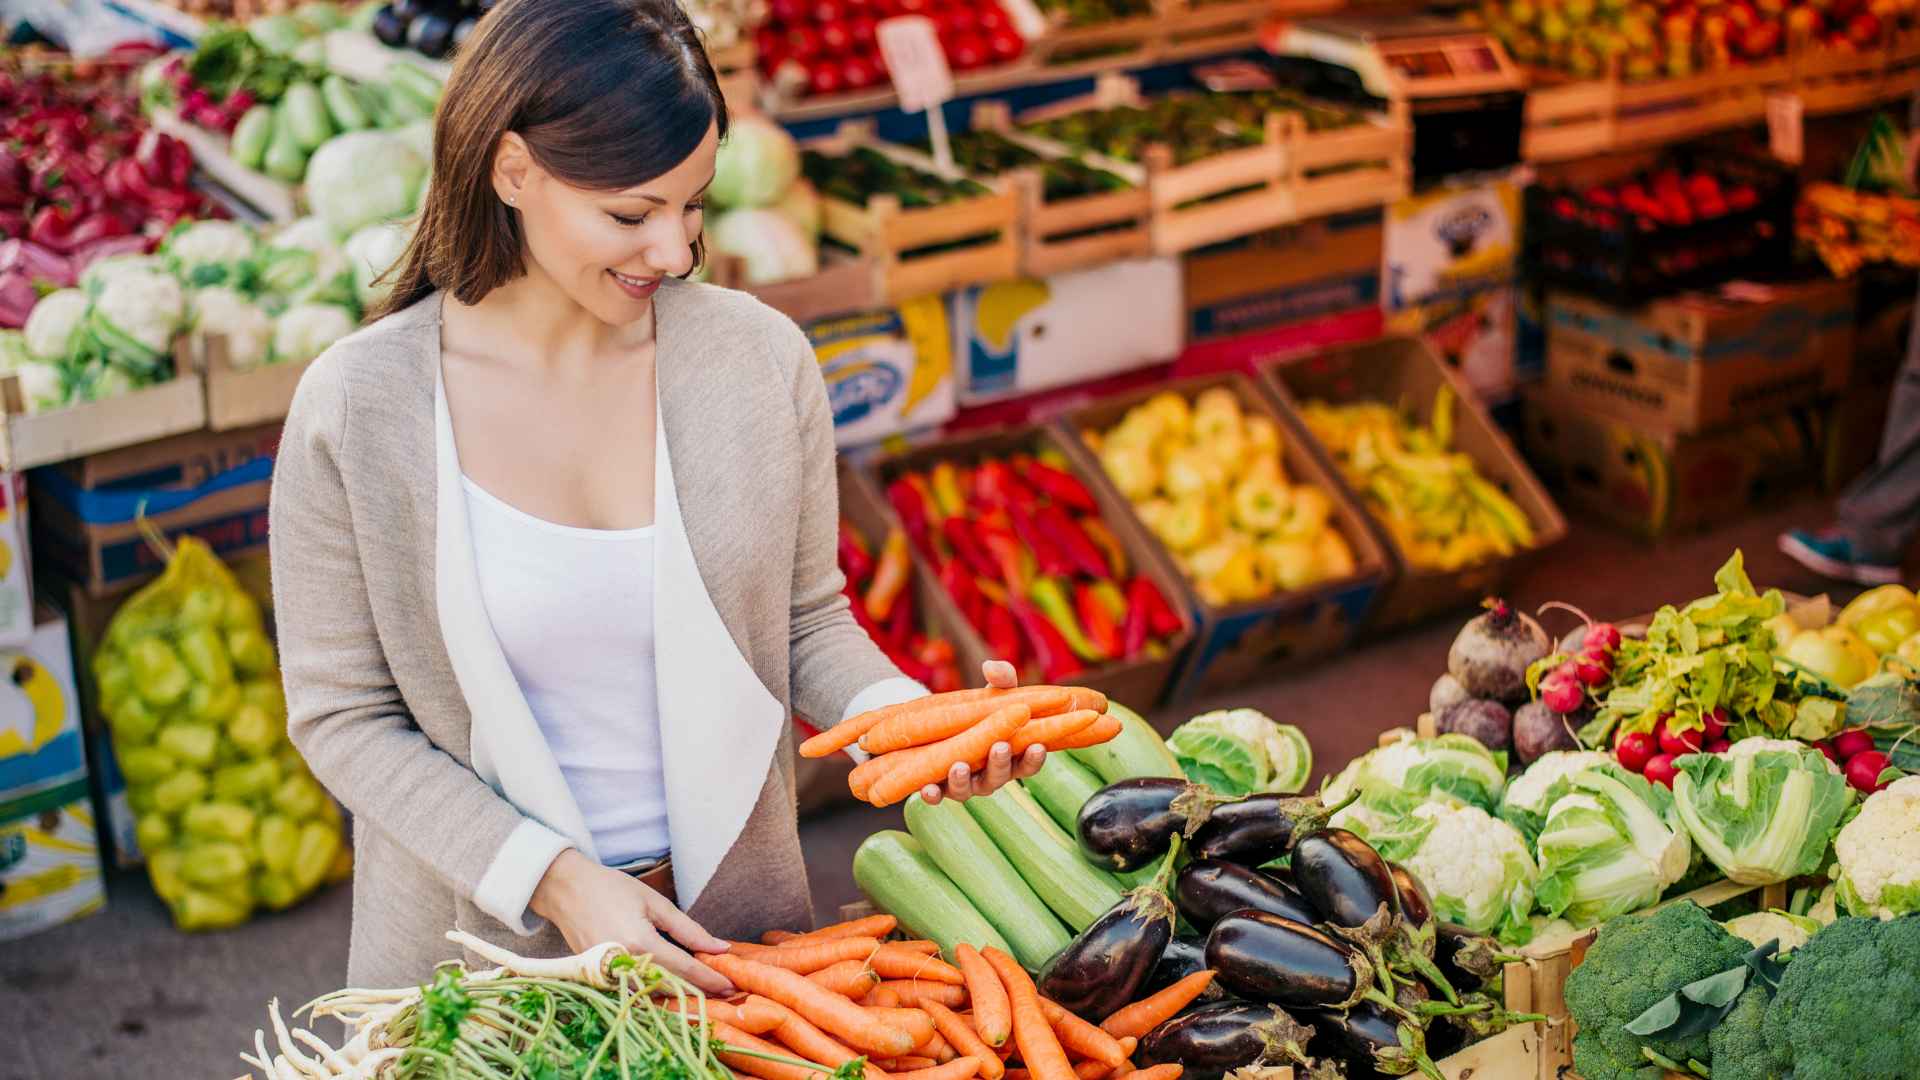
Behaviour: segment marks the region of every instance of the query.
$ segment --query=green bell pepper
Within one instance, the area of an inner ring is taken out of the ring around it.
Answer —
[[[218,768],[213,775],[212,790],[216,798],[227,800],[248,800],[269,793],[280,780],[280,770],[270,757]]]
[[[180,656],[199,682],[221,686],[230,685],[234,680],[234,665],[228,654],[227,645],[219,631],[211,626],[200,626],[187,631],[178,638],[177,647]]]
[[[219,730],[209,725],[178,722],[167,725],[158,733],[157,745],[181,761],[196,768],[204,768],[214,763],[219,743]]]
[[[250,868],[246,850],[238,844],[229,842],[200,842],[183,849],[184,857],[180,866],[180,874],[188,883],[205,887],[216,887],[245,876]]]
[[[237,684],[229,681],[224,683],[196,682],[189,693],[185,707],[187,715],[194,720],[209,723],[220,723],[232,715],[242,702]]]
[[[292,873],[294,881],[303,894],[316,888],[332,868],[340,846],[340,834],[333,826],[320,822],[310,822],[302,827]]]
[[[142,697],[150,704],[161,707],[169,706],[185,697],[192,685],[192,675],[168,643],[156,637],[144,637],[135,642],[128,655]]]
[[[217,893],[190,888],[180,895],[177,903],[171,905],[177,927],[183,930],[204,930],[228,928],[244,922],[251,913],[249,905],[236,903],[231,899]]]
[[[296,858],[300,832],[299,827],[292,819],[278,813],[269,813],[261,817],[255,842],[262,863],[270,870],[276,873],[287,873],[292,867]]]
[[[134,747],[118,753],[120,769],[130,787],[142,787],[156,783],[176,774],[180,768],[178,761],[165,750],[155,747]]]
[[[244,753],[255,757],[270,754],[283,731],[282,725],[266,712],[255,705],[243,702],[232,714],[226,725],[226,737]]]
[[[233,802],[204,802],[187,808],[182,818],[183,831],[197,838],[244,843],[252,839],[257,815],[251,809]]]
[[[154,809],[167,814],[176,814],[204,799],[209,787],[206,774],[190,769],[182,769],[152,788],[151,792]]]
[[[313,779],[303,771],[286,777],[270,797],[273,807],[295,819],[303,821],[319,814],[326,799],[325,793]]]
[[[228,632],[224,646],[231,656],[234,667],[246,678],[257,678],[273,671],[278,661],[271,643],[259,628],[249,627]]]

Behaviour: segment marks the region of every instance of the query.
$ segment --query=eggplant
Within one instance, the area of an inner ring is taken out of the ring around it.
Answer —
[[[1310,925],[1266,912],[1246,910],[1227,915],[1214,925],[1208,937],[1205,952],[1207,966],[1217,972],[1216,979],[1226,990],[1242,997],[1288,1006],[1344,1008],[1374,992],[1375,966],[1362,952]]]
[[[372,24],[372,32],[377,39],[389,47],[400,48],[405,46],[406,39],[410,20],[400,14],[396,9],[396,5],[390,4],[381,8],[376,14]]]
[[[1323,1041],[1315,1046],[1345,1061],[1354,1076],[1368,1076],[1369,1071],[1390,1076],[1401,1076],[1418,1071],[1436,1080],[1445,1080],[1426,1052],[1424,1035],[1420,1028],[1373,1002],[1367,1000],[1346,1011],[1329,1010],[1312,1013],[1310,1021]]]
[[[1142,988],[1145,994],[1154,993],[1182,979],[1206,968],[1204,938],[1175,936],[1171,939]],[[1214,981],[1209,983],[1195,1003],[1203,1006],[1226,1000],[1230,995]]]
[[[1228,1073],[1242,1067],[1308,1063],[1305,1048],[1314,1030],[1275,1006],[1236,1002],[1209,1006],[1167,1021],[1147,1034],[1140,1042],[1134,1059],[1143,1068],[1159,1064],[1178,1064],[1183,1067],[1182,1080],[1219,1080]]]
[[[1197,930],[1205,932],[1226,915],[1245,909],[1267,912],[1310,925],[1317,920],[1317,914],[1293,889],[1259,871],[1217,859],[1200,859],[1188,864],[1179,874],[1175,889],[1175,899],[1180,912]]]
[[[1390,862],[1386,864],[1394,886],[1394,911],[1410,931],[1418,932],[1432,923],[1434,918],[1431,902],[1420,882],[1404,867],[1399,864]]]
[[[1495,939],[1454,923],[1440,921],[1436,923],[1434,963],[1456,988],[1478,988],[1499,974],[1509,958]]]
[[[1154,971],[1172,939],[1177,914],[1165,888],[1171,869],[1171,860],[1156,882],[1134,889],[1047,962],[1036,981],[1041,994],[1079,1016],[1098,1022],[1139,997],[1140,991]]]
[[[1182,835],[1203,824],[1211,810],[1225,800],[1206,787],[1175,778],[1143,777],[1119,781],[1096,792],[1081,806],[1075,827],[1082,850],[1097,864],[1113,871],[1127,872],[1144,867],[1166,853],[1175,835]]]
[[[1303,898],[1321,915],[1321,921],[1352,929],[1367,926],[1385,905],[1390,914],[1395,896],[1394,881],[1385,861],[1364,839],[1345,829],[1330,828],[1311,833],[1297,843],[1289,863],[1295,886]]]
[[[442,59],[450,52],[455,24],[454,20],[442,11],[432,10],[415,17],[407,29],[407,45],[415,51],[431,59]]]
[[[1189,852],[1196,858],[1215,858],[1257,867],[1288,855],[1297,838],[1323,827],[1334,811],[1314,796],[1287,796],[1275,794],[1256,794],[1212,808],[1205,821],[1193,834]]]

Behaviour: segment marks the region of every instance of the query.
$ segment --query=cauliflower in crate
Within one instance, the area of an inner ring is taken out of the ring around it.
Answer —
[[[190,288],[221,286],[238,289],[249,289],[256,269],[254,262],[257,244],[253,231],[246,226],[232,221],[207,220],[180,223],[161,246],[161,254],[170,270]]]
[[[273,334],[273,322],[267,313],[236,290],[224,287],[210,287],[198,291],[193,298],[193,330],[204,337],[218,336],[224,340],[228,364],[236,370],[247,370],[267,361]]]
[[[1538,868],[1518,830],[1480,808],[1448,799],[1434,799],[1403,812],[1355,804],[1333,816],[1332,826],[1349,829],[1368,841],[1385,858],[1403,865],[1428,891],[1435,912],[1440,918],[1511,943],[1526,943],[1533,929],[1528,915],[1533,909]]]
[[[1858,815],[1840,831],[1834,845],[1837,859],[1839,902],[1849,914],[1887,919],[1920,912],[1920,776],[1906,776],[1867,797]]]
[[[277,363],[304,363],[317,357],[336,341],[353,332],[358,326],[353,312],[336,304],[296,304],[283,313],[276,322],[273,335],[272,360]]]
[[[1362,803],[1418,801],[1436,794],[1453,797],[1489,811],[1497,807],[1506,783],[1504,755],[1497,756],[1472,737],[1449,732],[1430,739],[1407,738],[1375,749],[1354,760],[1326,786],[1322,800],[1328,805],[1337,805],[1353,790],[1360,790]]]
[[[1519,776],[1510,781],[1500,801],[1498,815],[1517,828],[1532,842],[1539,834],[1549,810],[1559,798],[1569,792],[1571,776],[1586,769],[1607,765],[1613,761],[1612,755],[1599,751],[1551,751],[1538,758]]]

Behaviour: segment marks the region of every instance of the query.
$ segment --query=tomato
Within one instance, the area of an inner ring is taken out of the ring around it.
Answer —
[[[976,69],[985,65],[989,57],[987,43],[976,33],[957,34],[943,40],[943,47],[950,63],[956,70],[965,71]]]
[[[829,96],[846,88],[840,63],[837,59],[822,57],[809,62],[807,69],[810,93]]]
[[[1025,40],[1009,28],[1001,27],[989,32],[987,39],[989,53],[995,62],[1004,63],[1018,58],[1024,51]]]
[[[811,0],[809,11],[812,19],[817,23],[826,24],[834,23],[842,19],[848,14],[844,0]]]
[[[819,30],[823,51],[827,55],[844,56],[854,51],[857,43],[853,37],[851,27],[845,19],[821,24]]]
[[[890,0],[893,12],[900,15],[913,14],[929,14],[934,6],[932,0]]]
[[[846,22],[850,35],[855,45],[863,49],[873,49],[877,43],[877,21],[872,15],[860,13],[849,16]]]
[[[843,79],[847,88],[856,90],[875,86],[884,80],[885,76],[877,59],[869,55],[857,53],[844,59],[841,66]]]
[[[979,27],[976,14],[972,9],[962,6],[944,8],[935,15],[936,27],[942,39],[956,35],[972,33]]]
[[[1647,761],[1644,775],[1649,780],[1671,788],[1678,772],[1673,755],[1663,753],[1654,756]]]
[[[1704,742],[1701,729],[1677,730],[1662,723],[1658,741],[1663,752],[1676,757],[1699,751]]]
[[[987,3],[980,6],[975,12],[976,20],[981,30],[989,33],[995,30],[1012,28],[1012,21],[997,3]]]
[[[1621,766],[1634,773],[1643,773],[1649,760],[1654,756],[1657,746],[1653,736],[1644,732],[1635,732],[1621,736],[1615,747],[1615,757]]]
[[[806,21],[810,7],[808,0],[769,0],[769,14],[775,23],[796,24]]]
[[[821,55],[823,48],[822,38],[818,29],[805,25],[796,25],[788,28],[785,33],[785,52],[788,57],[804,62],[810,62]]]

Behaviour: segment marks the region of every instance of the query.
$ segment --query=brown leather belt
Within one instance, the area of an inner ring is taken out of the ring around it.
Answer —
[[[677,904],[670,857],[665,857],[657,863],[643,865],[631,868],[623,868],[628,874],[659,893],[671,903]]]

